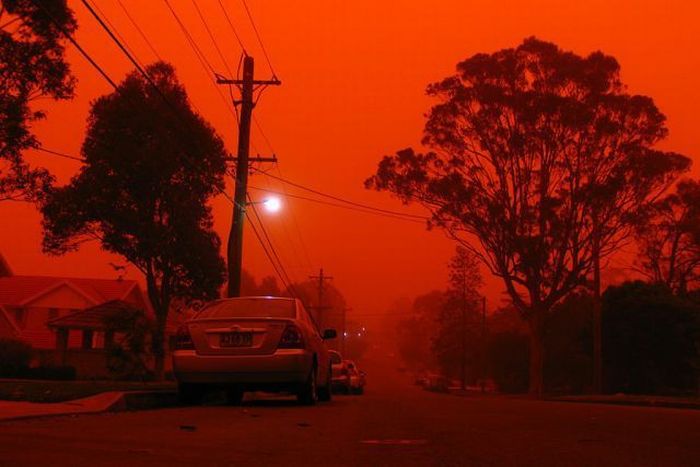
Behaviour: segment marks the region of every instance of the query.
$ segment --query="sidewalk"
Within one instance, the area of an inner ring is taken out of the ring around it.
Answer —
[[[149,409],[172,406],[176,404],[176,393],[166,391],[140,391],[122,392],[115,391],[102,393],[92,396],[65,402],[51,403],[20,402],[0,400],[0,421],[51,416],[84,414]]]
[[[61,415],[95,413],[103,412],[111,410],[119,405],[124,403],[124,393],[120,392],[107,392],[84,398],[71,401],[56,403],[43,403],[12,401],[0,401],[0,421],[15,419]]]
[[[618,395],[594,395],[566,396],[546,398],[546,400],[560,402],[587,403],[621,405],[651,407],[658,407],[700,410],[700,398],[687,398],[673,397],[655,396],[633,395],[620,394]]]

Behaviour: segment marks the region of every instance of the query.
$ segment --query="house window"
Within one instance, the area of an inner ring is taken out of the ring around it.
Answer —
[[[49,321],[57,318],[59,314],[59,312],[58,308],[49,308],[48,315],[48,319]]]

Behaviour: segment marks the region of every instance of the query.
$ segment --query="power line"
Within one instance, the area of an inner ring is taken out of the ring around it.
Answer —
[[[276,74],[273,67],[267,51],[264,45],[256,25],[252,15],[248,6],[246,0],[241,0],[245,8],[246,12],[262,50],[268,65],[273,76],[273,78],[276,78]]]
[[[62,33],[80,52],[111,86],[119,93],[119,88],[116,84],[102,68],[96,62],[80,45],[74,37],[58,23],[51,13],[40,3],[34,0],[35,4],[45,12],[51,21]],[[91,7],[87,4],[86,0],[82,0],[84,4],[99,23],[109,34],[112,39],[127,56],[151,85],[155,88],[158,93],[174,110],[176,115],[180,115],[177,111],[144,70],[139,67],[125,49],[119,42],[109,29]],[[259,234],[251,221],[251,226],[256,236],[264,249],[269,260],[277,272],[280,279],[284,282],[282,275],[279,272],[271,256],[265,247]],[[85,162],[84,159],[62,153],[44,148],[37,148],[41,151],[61,157],[75,160]],[[235,204],[235,201],[222,189],[215,185],[215,190],[222,194],[230,203]],[[288,286],[288,287],[293,294],[293,287]]]
[[[233,73],[231,69],[214,36],[205,18],[195,0],[191,0],[193,5],[195,8],[215,48],[224,66],[228,72],[232,77]]]
[[[267,241],[267,247],[265,242],[255,226],[246,210],[245,215],[250,225],[264,252],[282,283],[295,297],[300,297],[294,288],[293,284],[285,270],[274,247],[267,234],[254,205],[250,204]],[[272,253],[268,251],[272,249]]]
[[[96,3],[92,4],[92,5],[95,10],[103,17],[105,21],[124,45],[126,49],[130,52],[130,54],[136,57],[136,55],[133,50],[128,44],[127,42],[117,29]],[[142,67],[143,65],[140,60],[136,59]]]
[[[257,220],[262,232],[264,237],[269,245],[271,250],[279,265],[281,270],[287,279],[290,284],[293,282],[290,277],[285,268],[267,231],[258,212],[256,205],[252,201],[249,194],[247,194],[249,205],[252,209],[254,215]]]
[[[211,78],[210,83],[214,84],[217,93],[223,102],[228,111],[235,117],[235,111],[231,107],[227,99],[216,84],[214,78],[217,74],[213,67],[199,47],[178,15],[171,5],[168,0],[164,0],[164,2],[170,11],[178,25],[188,44],[195,54],[206,75]]]
[[[108,75],[92,58],[80,45],[70,33],[60,24],[46,7],[42,4],[40,0],[31,0],[35,5],[42,9],[47,16],[54,25],[76,48],[80,53],[100,74],[113,88],[117,89],[117,85]]]
[[[229,16],[227,11],[224,5],[221,0],[218,0],[218,2],[226,20],[230,27],[242,50],[244,56],[249,56],[244,45],[232,21]]]
[[[291,204],[288,204],[288,208],[293,225],[296,231],[297,237],[303,254],[303,258],[306,260],[306,264],[309,269],[309,272],[312,272],[312,266],[307,249],[300,230],[296,214],[296,211]],[[287,216],[284,216],[283,228],[289,242],[292,247],[296,257],[300,265],[303,263],[297,251],[292,240],[292,235],[288,232],[292,229],[287,229]],[[270,189],[270,185],[267,179],[265,179],[265,185]],[[280,174],[279,164],[273,164]],[[286,196],[287,191],[285,185],[281,184]]]
[[[117,0],[121,8],[131,23],[135,28],[141,37],[153,53],[159,61],[163,61],[161,57],[155,48],[129,12],[122,2],[122,0]]]
[[[409,218],[397,215],[383,213],[373,210],[359,208],[349,205],[336,203],[319,199],[308,197],[301,195],[253,186],[249,186],[250,188],[262,191],[267,191],[271,193],[279,194],[285,196],[311,202],[358,212],[368,214],[409,222],[423,224],[425,221],[417,219]]]
[[[33,148],[33,149],[54,155],[60,157],[76,161],[83,163],[87,162],[82,158],[55,151],[39,146],[40,147]]]
[[[140,66],[119,41],[114,35],[109,28],[89,5],[86,0],[81,1],[110,37],[118,46],[121,51],[126,55],[139,72],[154,89],[157,93],[178,118],[182,118],[178,110],[169,100],[146,72]],[[233,203],[233,199],[223,190],[219,187],[215,187],[217,190]],[[106,78],[114,88],[116,92],[120,92],[118,87],[105,73],[104,75]],[[95,62],[90,57],[91,63]],[[72,37],[69,33],[67,37]],[[73,38],[72,42],[76,40]]]
[[[361,208],[392,215],[397,216],[418,219],[425,221],[430,219],[426,216],[422,216],[379,208],[345,199],[337,196],[328,194],[312,188],[307,187],[298,183],[267,173],[263,173],[267,176],[300,189],[344,203]]]

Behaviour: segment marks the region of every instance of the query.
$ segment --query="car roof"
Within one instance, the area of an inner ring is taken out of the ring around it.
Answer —
[[[299,299],[288,297],[264,296],[241,296],[239,297],[232,297],[222,298],[214,300],[208,302],[202,307],[200,311],[205,309],[212,305],[231,301],[248,300],[256,300],[293,301],[295,302]]]

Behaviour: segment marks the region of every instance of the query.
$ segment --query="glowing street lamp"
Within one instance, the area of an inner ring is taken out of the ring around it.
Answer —
[[[251,201],[246,203],[247,206],[254,205],[262,205],[267,212],[271,213],[275,213],[281,210],[282,204],[281,200],[278,197],[272,196],[267,197],[260,201]]]
[[[281,208],[281,200],[277,197],[269,197],[263,200],[263,204],[266,210],[271,213],[275,213],[279,211]]]

